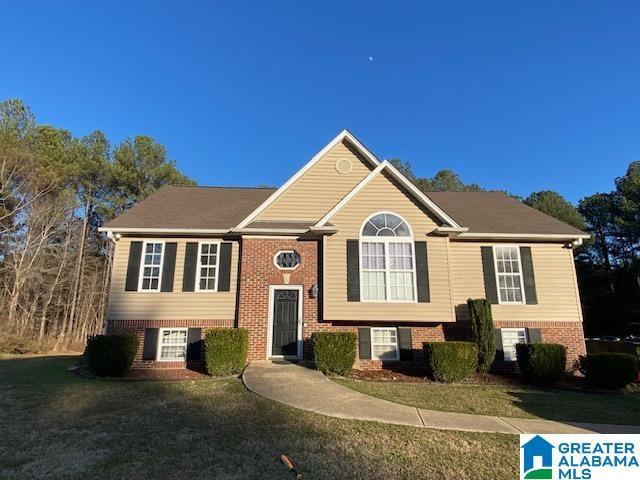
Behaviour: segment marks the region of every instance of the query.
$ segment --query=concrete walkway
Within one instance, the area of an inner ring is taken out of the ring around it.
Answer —
[[[243,381],[247,388],[257,394],[270,399],[296,408],[334,417],[448,430],[518,434],[525,433],[629,433],[640,434],[640,426],[611,425],[603,424],[557,422],[545,420],[475,415],[428,410],[398,404],[366,395],[342,386],[328,379],[320,372],[290,363],[275,363],[264,361],[249,364],[243,374]]]

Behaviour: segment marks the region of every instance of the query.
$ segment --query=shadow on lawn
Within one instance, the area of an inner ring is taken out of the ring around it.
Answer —
[[[582,423],[590,423],[627,425],[640,425],[640,418],[637,413],[640,406],[640,396],[634,395],[627,395],[617,392],[583,392],[571,390],[551,389],[528,389],[524,388],[507,392],[516,406],[525,412],[537,417],[571,424]],[[604,426],[601,433],[607,433],[608,429]]]
[[[310,478],[398,478],[412,475],[412,461],[394,462],[380,454],[379,442],[382,426],[337,420],[285,407],[247,392],[238,379],[216,380],[143,382],[79,378],[65,370],[76,359],[68,357],[0,360],[2,438],[7,440],[7,446],[0,448],[0,478],[81,478],[93,475],[102,478],[162,479],[167,478],[226,478],[233,479],[262,478],[285,479],[294,477],[279,461],[280,454],[288,454]],[[403,427],[385,427],[402,442]]]

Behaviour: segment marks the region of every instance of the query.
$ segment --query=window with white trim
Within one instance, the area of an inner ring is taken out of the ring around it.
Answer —
[[[371,330],[371,340],[372,358],[382,360],[398,360],[399,356],[398,342],[397,329],[393,327],[373,327]]]
[[[515,344],[527,343],[526,329],[522,328],[514,329],[503,329],[499,332],[501,333],[503,353],[505,361],[517,361],[516,349]]]
[[[196,283],[198,291],[217,291],[217,277],[219,253],[219,244],[202,242],[199,246],[199,253],[197,269],[197,279]]]
[[[415,301],[415,276],[414,247],[411,230],[405,221],[395,214],[383,212],[375,214],[365,221],[361,231],[360,245],[361,265],[361,300],[366,301]]]
[[[143,257],[141,264],[139,291],[160,291],[164,246],[164,242],[144,242]]]
[[[161,329],[159,337],[158,360],[163,361],[184,361],[186,357],[188,330],[187,328],[167,328],[165,329]]]
[[[497,287],[499,299],[499,303],[509,303],[520,304],[524,303],[524,294],[522,272],[520,256],[520,249],[516,246],[494,246],[494,257]]]

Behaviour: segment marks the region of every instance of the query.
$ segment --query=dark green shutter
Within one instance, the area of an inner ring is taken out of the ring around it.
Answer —
[[[187,352],[186,359],[191,362],[196,362],[201,360],[201,353],[202,339],[201,328],[188,328]]]
[[[166,243],[164,247],[165,249],[163,263],[163,267],[161,283],[161,292],[172,292],[174,283],[175,262],[176,258],[177,243],[172,242],[170,243]]]
[[[190,242],[186,244],[184,267],[183,272],[183,282],[182,291],[192,292],[195,291],[195,284],[197,264],[198,248],[198,242]]]
[[[369,327],[359,327],[358,330],[359,352],[359,359],[371,359],[371,336]]]
[[[528,343],[542,343],[542,338],[541,329],[537,328],[527,328],[527,337]]]
[[[429,276],[428,269],[428,262],[427,245],[426,241],[415,241],[416,270],[417,290],[417,302],[430,302]]]
[[[400,351],[400,361],[409,361],[413,360],[412,334],[410,327],[398,327],[398,340]]]
[[[537,296],[531,251],[531,247],[520,247],[520,253],[525,296],[526,304],[538,304]]]
[[[347,300],[351,302],[360,302],[360,285],[359,266],[360,262],[359,253],[359,240],[347,240],[346,245],[347,263],[346,261],[347,271]]]
[[[145,328],[145,331],[142,360],[156,360],[159,330],[158,328]]]
[[[491,304],[498,304],[498,295],[496,281],[496,277],[494,259],[492,247],[481,247],[481,253],[485,287],[486,300]]]
[[[502,342],[501,329],[497,327],[494,331],[495,337],[496,353],[497,351],[496,358],[496,359],[500,360],[504,360],[503,346]]]
[[[232,243],[228,242],[223,242],[220,246],[219,272],[218,287],[218,291],[224,292],[230,291],[231,258],[232,252]]]
[[[139,241],[134,241],[130,243],[126,278],[125,285],[125,291],[138,291],[138,285],[143,242]]]

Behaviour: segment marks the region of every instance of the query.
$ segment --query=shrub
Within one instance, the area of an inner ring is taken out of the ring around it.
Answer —
[[[536,385],[552,385],[558,382],[562,378],[565,373],[566,365],[566,347],[560,344],[544,343],[537,343],[533,344],[517,344],[516,349],[518,364],[524,381]]]
[[[85,353],[88,359],[88,363],[93,373],[99,376],[122,376],[129,370],[131,366],[139,347],[139,338],[133,335],[97,335],[88,338],[87,345]]]
[[[488,372],[495,359],[496,352],[495,339],[495,334],[490,305],[486,299],[468,299],[467,304],[469,309],[472,337],[478,349],[478,369],[483,372]]]
[[[428,375],[434,380],[442,382],[453,382],[462,380],[472,375],[476,370],[478,363],[478,350],[476,345],[472,342],[464,342],[452,341],[450,342],[426,342],[423,345]]]
[[[317,332],[312,334],[311,338],[315,367],[322,372],[326,374],[332,374],[345,375],[349,373],[355,361],[356,355],[356,345],[357,335],[353,332]]]
[[[240,328],[215,328],[207,331],[204,341],[205,353],[205,360],[207,371],[210,375],[219,376],[238,374],[242,372],[246,364],[246,360],[248,348],[248,330]]]
[[[588,355],[586,361],[586,378],[588,383],[593,386],[608,389],[617,389],[622,388],[636,380],[638,369],[638,359],[633,355],[622,353],[598,353]]]

